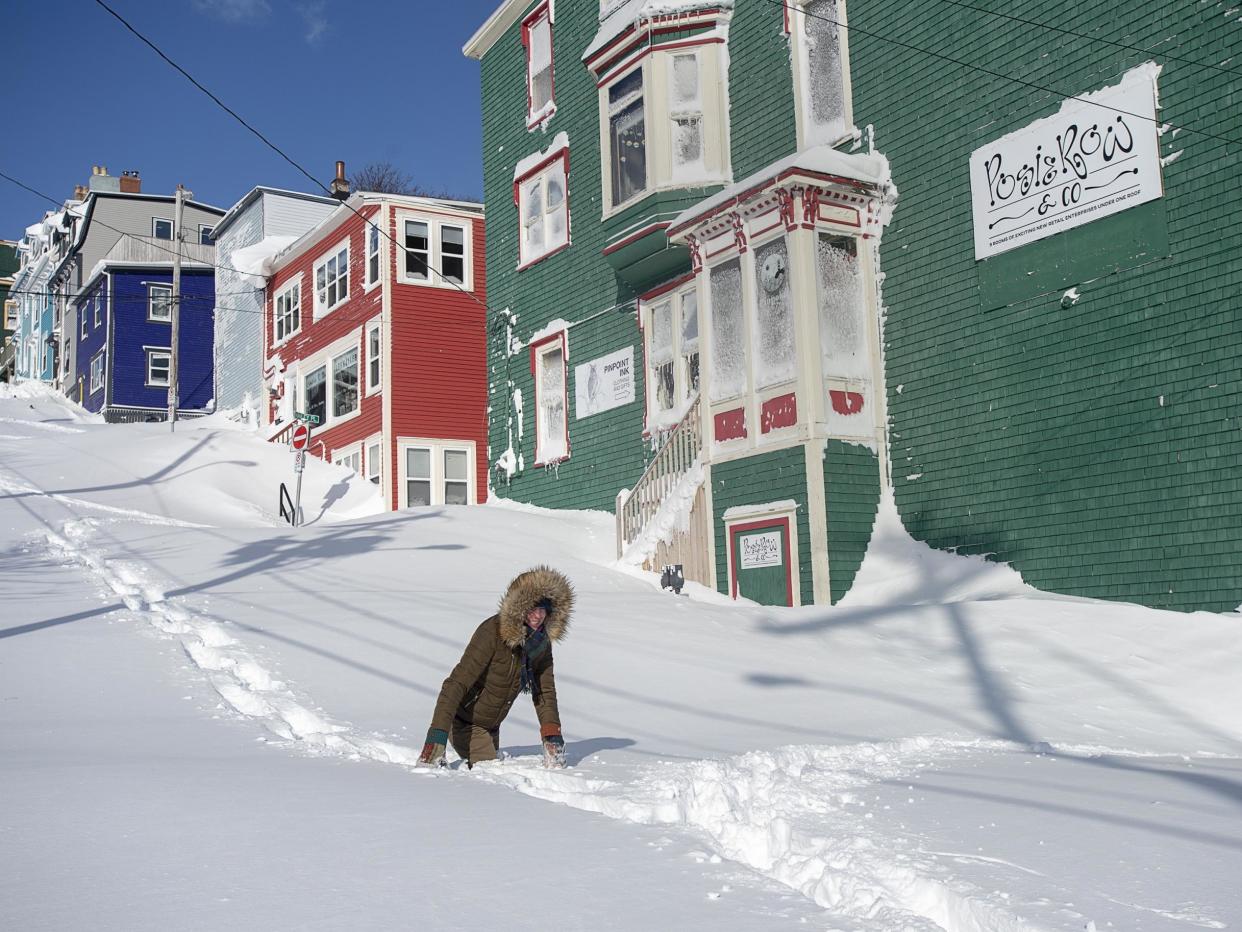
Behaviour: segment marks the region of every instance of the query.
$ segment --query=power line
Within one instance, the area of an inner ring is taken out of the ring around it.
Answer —
[[[188,80],[211,100],[259,139],[274,152],[314,184],[330,195],[332,191],[283,150],[238,114],[145,36],[103,0],[94,0],[97,4],[112,16],[137,38]],[[400,244],[379,224],[375,223],[345,201],[340,203],[363,220],[366,225],[376,229],[397,248],[408,254],[406,247]],[[461,292],[489,312],[487,305],[472,292],[428,264],[439,278]]]
[[[1027,19],[1009,14],[976,6],[957,0],[941,0],[939,1],[983,14],[1001,18],[1093,42],[1140,53],[1146,55],[1159,54],[1164,59],[1199,68],[1216,71],[1236,76],[1242,76],[1242,71],[1185,58],[1167,53],[1157,53],[1152,50],[1111,40],[1101,37],[1091,36],[1046,23]]]
[[[1066,100],[1073,100],[1156,124],[1234,145],[1242,145],[1242,141],[1188,126],[1181,126],[1105,104],[1085,97],[1063,93],[1055,89],[963,61],[954,57],[913,45],[891,37],[869,31],[853,25],[840,22],[833,18],[809,12],[803,8],[794,6],[784,0],[767,0],[773,4],[791,12],[801,12],[804,16],[830,23],[849,32],[853,32],[915,52],[952,63],[966,69],[1047,93]]]

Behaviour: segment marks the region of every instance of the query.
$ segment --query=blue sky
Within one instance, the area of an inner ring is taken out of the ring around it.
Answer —
[[[333,176],[335,159],[345,159],[348,171],[378,159],[393,162],[423,186],[478,198],[482,189],[478,63],[463,56],[460,48],[499,4],[498,0],[159,0],[108,0],[111,6],[237,112],[326,184]],[[75,184],[87,182],[93,164],[104,164],[114,176],[130,168],[140,170],[144,193],[170,193],[181,181],[202,201],[226,208],[257,183],[310,191],[310,183],[158,57],[91,0],[11,0],[5,14],[5,143],[0,152],[0,170],[57,199],[71,196]],[[0,238],[16,238],[52,205],[0,179]]]

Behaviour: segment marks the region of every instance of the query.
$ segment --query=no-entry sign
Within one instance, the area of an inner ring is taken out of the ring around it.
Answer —
[[[310,428],[304,423],[299,423],[292,430],[290,445],[294,451],[302,451],[306,449],[308,445],[310,436]]]

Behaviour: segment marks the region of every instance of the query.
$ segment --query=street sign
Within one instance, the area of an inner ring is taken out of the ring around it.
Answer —
[[[310,435],[310,429],[308,425],[304,423],[299,423],[293,429],[291,435],[290,444],[292,449],[303,455],[309,443]]]
[[[320,423],[320,418],[316,415],[300,412],[295,412],[294,415],[297,420],[316,425]]]
[[[296,453],[294,466],[295,472],[299,474],[303,472],[305,464],[306,454],[304,449],[299,449]],[[300,500],[300,480],[299,478],[298,497]]]

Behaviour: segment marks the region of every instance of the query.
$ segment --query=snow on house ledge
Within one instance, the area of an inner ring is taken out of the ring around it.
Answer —
[[[882,154],[846,153],[825,145],[799,152],[773,163],[684,210],[674,218],[668,231],[669,240],[687,232],[690,227],[726,207],[745,202],[753,195],[779,182],[784,177],[799,174],[826,176],[843,182],[877,190],[887,187],[891,181],[888,160]]]
[[[711,10],[732,10],[735,0],[625,0],[601,22],[599,30],[582,54],[582,60],[587,61],[629,29],[638,26],[641,22],[661,17],[670,17],[693,12]]]

